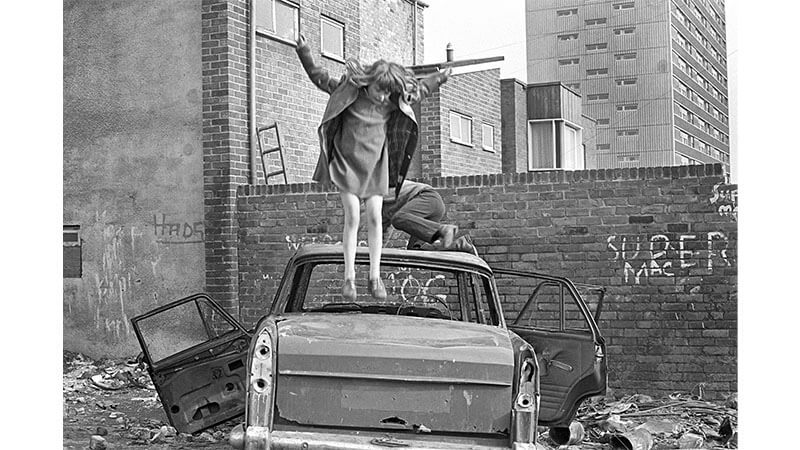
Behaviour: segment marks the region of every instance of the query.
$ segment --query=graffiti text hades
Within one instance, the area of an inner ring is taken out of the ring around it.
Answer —
[[[198,243],[204,242],[204,224],[201,220],[190,223],[185,221],[167,221],[166,214],[162,213],[160,218],[156,215],[153,216],[153,231],[159,243],[175,244]]]

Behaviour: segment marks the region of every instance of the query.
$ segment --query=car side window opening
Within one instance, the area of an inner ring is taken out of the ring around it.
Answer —
[[[204,298],[197,298],[192,301],[185,302],[154,315],[144,318],[138,322],[138,327],[151,359],[154,364],[168,357],[205,343],[216,339],[228,333],[236,330],[235,326],[229,322],[220,314]]]
[[[578,301],[566,285],[557,281],[531,277],[518,277],[514,276],[513,283],[498,283],[498,285],[513,285],[501,293],[502,303],[510,306],[510,310],[518,309],[519,313],[512,324],[542,330],[591,332],[591,328],[581,308]],[[509,276],[498,274],[497,278],[501,279]]]
[[[356,302],[345,302],[341,296],[341,285],[343,277],[343,266],[340,262],[332,263],[306,263],[295,276],[291,288],[282,290],[290,292],[285,312],[369,313],[413,316],[471,322],[497,324],[497,312],[487,304],[486,283],[479,282],[479,276],[461,271],[419,266],[382,263],[380,272],[388,294],[386,300],[379,301],[371,297],[367,285],[369,265],[356,262],[356,279],[357,296]]]

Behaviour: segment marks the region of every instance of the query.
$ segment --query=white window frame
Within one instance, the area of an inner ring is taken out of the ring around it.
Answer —
[[[616,110],[621,112],[632,111],[638,110],[638,103],[622,103],[624,104],[620,104],[616,105]]]
[[[268,8],[267,14],[272,18],[272,23],[273,29],[257,24],[256,28],[256,32],[270,37],[279,41],[294,45],[299,35],[299,30],[300,24],[299,17],[300,5],[291,1],[283,0],[259,0],[254,7],[260,10],[264,8]],[[277,28],[277,24],[276,3],[279,3],[293,10],[293,21],[294,33],[292,37],[288,38],[279,34]]]
[[[609,72],[608,73],[608,68],[596,68],[594,69],[588,69],[586,72],[586,77],[589,78],[607,76]]]
[[[636,52],[625,52],[623,53],[618,53],[614,55],[616,61],[627,61],[634,60],[638,57]]]
[[[481,125],[481,129],[482,137],[481,141],[482,149],[493,153],[495,152],[494,145],[494,126],[488,123],[482,122]],[[487,137],[489,135],[490,141],[487,146]]]
[[[627,35],[634,34],[635,32],[635,26],[630,26],[632,27],[623,27],[615,28],[612,32],[616,35]]]
[[[596,43],[592,44],[587,44],[585,45],[586,51],[587,53],[592,52],[598,52],[602,50],[606,50],[609,48],[608,47],[607,43]]]
[[[599,93],[595,94],[587,94],[587,102],[604,101],[605,101],[609,100],[609,96],[608,93]]]
[[[607,24],[607,18],[603,17],[598,17],[600,18],[594,18],[585,20],[585,26],[594,26],[603,25]]]
[[[449,117],[450,131],[450,141],[467,146],[473,146],[472,141],[472,127],[473,121],[472,117],[454,111],[450,111]],[[455,137],[454,132],[453,121],[454,117],[459,119],[458,121],[459,127],[458,129],[459,135]],[[464,122],[469,124],[469,130],[467,140],[464,139],[463,126]]]
[[[581,170],[585,168],[585,150],[583,143],[583,127],[568,120],[561,118],[555,119],[531,119],[527,121],[527,163],[528,171],[569,170],[577,169]],[[551,123],[551,135],[553,136],[552,145],[550,149],[553,162],[558,160],[557,153],[558,151],[556,139],[556,128],[560,125],[556,122],[563,122],[564,126],[575,130],[576,144],[576,150],[579,148],[581,152],[575,151],[575,158],[582,157],[584,161],[580,161],[576,160],[571,162],[561,161],[562,167],[533,167],[533,163],[534,159],[532,141],[531,124],[538,123]],[[569,163],[570,167],[565,167]]]
[[[624,128],[626,129],[621,129],[617,130],[616,135],[618,138],[623,137],[621,138],[637,136],[639,135],[639,129],[637,128]]]
[[[344,41],[345,37],[345,26],[343,23],[321,14],[320,25],[320,45],[321,53],[323,56],[331,58],[344,63],[344,55],[345,45]],[[326,23],[327,24],[334,27],[340,31],[340,43],[339,54],[325,51],[325,43],[324,38],[325,34],[324,32]]]

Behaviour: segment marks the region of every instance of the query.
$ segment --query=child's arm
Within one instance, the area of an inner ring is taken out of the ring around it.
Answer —
[[[442,71],[437,71],[426,77],[419,80],[419,98],[414,99],[415,102],[419,102],[436,90],[439,86],[447,81],[453,69],[449,67]]]
[[[316,65],[311,55],[311,51],[304,38],[301,34],[296,42],[296,50],[302,65],[312,82],[320,89],[330,94],[338,87],[340,81],[330,77],[327,70],[320,66]]]

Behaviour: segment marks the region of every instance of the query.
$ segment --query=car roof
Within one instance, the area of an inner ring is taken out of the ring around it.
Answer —
[[[458,251],[445,251],[411,250],[396,248],[382,248],[381,261],[389,263],[404,263],[413,262],[472,269],[491,273],[491,268],[483,259],[470,253]],[[339,244],[307,244],[298,249],[294,256],[295,261],[299,264],[309,260],[343,261],[343,246]],[[356,261],[362,261],[369,258],[368,248],[360,246],[356,248]]]

